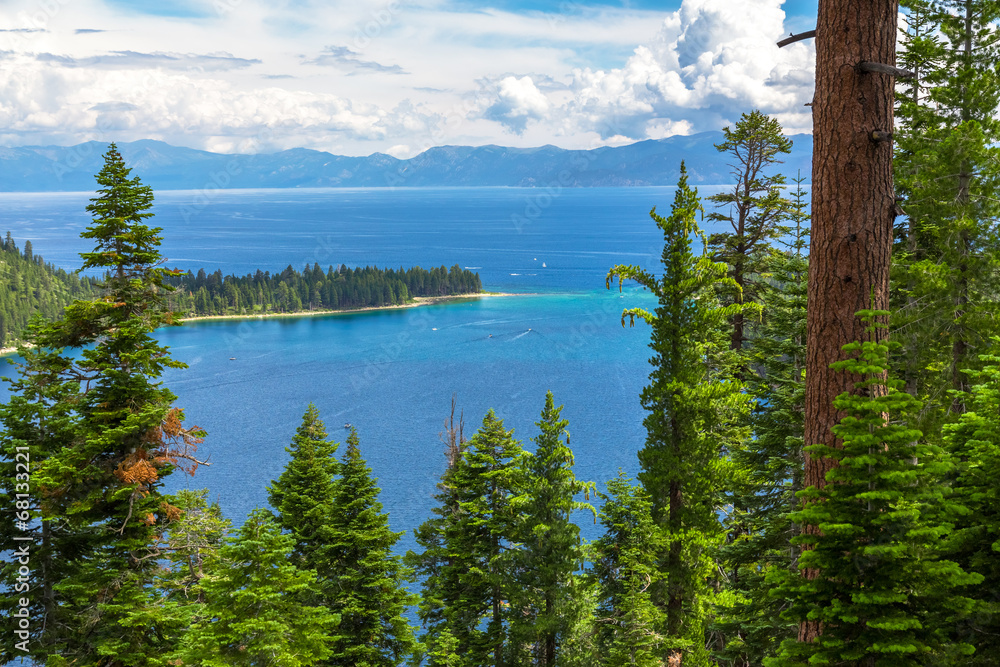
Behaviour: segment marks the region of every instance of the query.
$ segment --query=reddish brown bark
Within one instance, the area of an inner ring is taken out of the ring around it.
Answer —
[[[874,142],[872,132],[893,130],[893,79],[886,74],[862,72],[857,66],[863,61],[894,65],[898,0],[820,0],[816,34],[816,83],[813,103],[814,145],[812,180],[812,221],[808,297],[805,420],[805,444],[839,445],[830,430],[842,416],[832,405],[835,396],[854,389],[855,378],[828,368],[832,362],[845,358],[841,346],[854,341],[884,338],[885,329],[870,335],[855,313],[871,307],[887,309],[894,206],[891,142]],[[805,485],[823,486],[832,461],[805,456]],[[800,641],[811,641],[821,630],[808,622],[800,628]],[[816,527],[805,526],[805,531],[814,532]]]

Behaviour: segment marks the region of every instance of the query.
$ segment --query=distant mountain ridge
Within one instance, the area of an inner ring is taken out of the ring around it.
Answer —
[[[237,188],[483,186],[538,187],[620,187],[676,184],[681,160],[685,161],[693,185],[733,182],[727,160],[713,145],[724,140],[720,131],[642,141],[630,145],[570,151],[549,145],[535,148],[517,148],[494,146],[437,146],[406,160],[379,153],[363,157],[349,157],[303,148],[292,149],[269,154],[220,154],[175,146],[152,139],[117,144],[125,160],[153,190]],[[94,175],[100,170],[107,143],[93,141],[69,147],[56,146],[0,148],[0,191],[15,192],[93,191]],[[793,150],[780,168],[791,179],[799,170],[809,180],[813,137],[802,134],[792,136]]]

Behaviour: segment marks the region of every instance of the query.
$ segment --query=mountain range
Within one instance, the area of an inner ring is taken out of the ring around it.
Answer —
[[[732,183],[730,156],[719,153],[714,146],[724,140],[722,132],[706,132],[693,135],[641,141],[630,145],[570,151],[549,145],[535,148],[448,146],[434,147],[406,160],[379,153],[357,158],[300,148],[265,154],[221,154],[175,146],[153,139],[118,144],[119,151],[143,182],[158,190],[233,188],[480,186],[542,187],[602,187],[676,185],[681,160],[685,161],[692,185]],[[93,191],[108,143],[94,141],[68,147],[53,146],[0,148],[0,191],[18,192]],[[793,134],[793,152],[785,156],[780,170],[790,178],[801,172],[809,180],[811,166],[812,136]]]

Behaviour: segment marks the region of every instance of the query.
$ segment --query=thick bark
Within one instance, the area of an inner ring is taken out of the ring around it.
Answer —
[[[862,72],[857,66],[864,61],[894,65],[898,0],[820,0],[816,36],[816,84],[813,104],[814,148],[812,179],[812,220],[808,300],[805,417],[805,444],[839,445],[830,430],[842,416],[833,406],[835,396],[851,390],[857,378],[829,369],[830,363],[844,358],[841,346],[857,340],[877,340],[887,336],[883,328],[870,333],[855,312],[872,307],[885,310],[888,305],[889,272],[894,218],[894,197],[891,143],[871,141],[872,131],[893,131],[893,79],[885,74]],[[833,461],[805,456],[805,485],[823,486]],[[813,623],[802,624],[799,641],[812,641],[821,630]],[[817,528],[806,525],[805,530],[812,532]]]

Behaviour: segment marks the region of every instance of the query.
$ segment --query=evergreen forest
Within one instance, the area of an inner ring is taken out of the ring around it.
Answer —
[[[165,277],[165,284],[177,288],[167,297],[170,309],[186,315],[199,316],[283,313],[322,310],[343,310],[400,305],[411,301],[413,297],[437,297],[479,293],[483,289],[478,274],[454,265],[450,270],[443,266],[428,271],[418,267],[397,270],[368,267],[353,269],[343,265],[336,269],[330,265],[325,271],[317,264],[307,265],[301,273],[289,265],[279,273],[260,271],[240,277],[230,275],[223,277],[221,270],[208,274],[202,269],[195,274],[188,272],[183,275]]]
[[[41,255],[35,255],[30,241],[24,241],[23,250],[19,248],[9,232],[0,244],[0,348],[9,345],[20,339],[28,324],[36,314],[50,320],[62,316],[63,309],[75,300],[94,298],[100,293],[91,279],[47,264]]]
[[[297,313],[307,311],[344,310],[402,305],[411,302],[414,297],[437,297],[481,293],[482,287],[479,275],[455,265],[450,270],[443,266],[428,271],[418,267],[394,269],[329,267],[324,272],[317,262],[300,272],[289,266],[275,274],[260,270],[242,277],[223,276],[221,270],[208,275],[204,270],[164,276],[164,284],[176,288],[167,295],[167,306],[180,317]],[[0,347],[17,343],[33,317],[38,314],[49,320],[61,317],[64,308],[75,300],[99,296],[98,280],[46,264],[41,255],[34,255],[31,241],[26,241],[22,251],[8,232],[0,248]]]
[[[655,297],[655,308],[625,308],[620,325],[649,340],[650,373],[641,397],[646,435],[634,479],[578,480],[567,422],[553,393],[547,393],[527,446],[493,409],[469,433],[454,399],[446,420],[434,512],[414,532],[416,548],[401,555],[357,431],[334,443],[315,405],[305,405],[301,423],[286,445],[287,467],[266,489],[269,507],[255,510],[236,531],[204,491],[162,492],[167,475],[196,472],[207,433],[185,423],[183,409],[160,379],[164,369],[184,367],[151,334],[175,323],[175,311],[208,313],[350,307],[481,289],[478,277],[460,270],[292,269],[247,277],[181,273],[163,267],[158,248],[164,230],[148,225],[153,194],[111,145],[97,181],[82,268],[104,277],[70,290],[73,279],[5,242],[4,268],[21,291],[60,274],[34,297],[51,308],[25,327],[10,399],[1,408],[0,583],[0,662],[21,658],[52,667],[230,666],[667,667],[976,667],[1000,664],[1000,151],[999,2],[992,0],[905,0],[899,75],[893,143],[864,137],[892,163],[886,301],[873,288],[849,323],[860,331],[822,371],[845,388],[822,407],[832,418],[826,442],[807,436],[817,348],[807,345],[812,319],[827,304],[809,288],[819,277],[810,243],[822,222],[799,174],[782,174],[782,158],[792,148],[777,118],[753,109],[725,128],[718,159],[731,167],[731,186],[703,200],[683,165],[671,205],[649,213],[664,242],[658,270],[616,263],[606,275],[608,289],[636,283]],[[577,521],[598,523],[601,537],[582,541]]]

